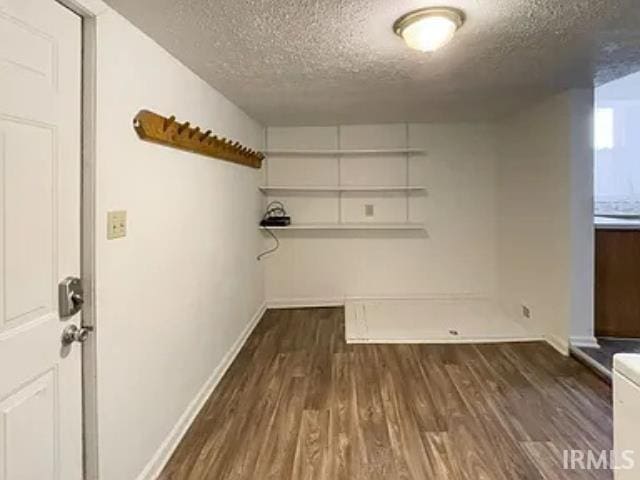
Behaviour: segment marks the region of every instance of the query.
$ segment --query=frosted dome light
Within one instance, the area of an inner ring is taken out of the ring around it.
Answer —
[[[449,42],[463,23],[463,13],[457,10],[446,8],[427,8],[411,12],[399,18],[394,24],[393,28],[395,33],[403,38],[405,42],[410,48],[425,52],[432,52],[440,48]]]

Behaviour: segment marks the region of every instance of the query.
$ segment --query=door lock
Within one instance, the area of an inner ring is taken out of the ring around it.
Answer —
[[[62,335],[62,344],[66,346],[70,345],[75,342],[84,343],[82,342],[86,341],[91,331],[93,330],[92,327],[79,327],[74,324],[70,324],[63,330]]]
[[[61,318],[69,317],[74,315],[80,311],[84,302],[82,284],[80,279],[76,277],[68,277],[59,283],[59,314]]]

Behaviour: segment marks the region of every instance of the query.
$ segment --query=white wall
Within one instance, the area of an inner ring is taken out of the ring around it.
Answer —
[[[497,278],[495,239],[495,176],[496,161],[493,127],[481,124],[394,124],[370,126],[268,128],[268,148],[386,148],[410,146],[427,150],[428,156],[411,156],[409,179],[411,185],[427,185],[427,195],[413,193],[410,202],[410,221],[426,223],[426,234],[403,232],[279,232],[282,244],[278,252],[265,259],[267,299],[273,305],[339,303],[345,296],[392,297],[453,295],[494,296]],[[294,184],[332,185],[337,183],[337,160],[333,158],[288,158],[272,156],[267,164],[268,182],[273,185]],[[397,185],[406,181],[405,155],[393,155],[384,157],[342,158],[341,182],[345,184]],[[360,194],[344,194],[342,215],[345,221],[361,221],[365,203],[374,203],[377,214],[375,221],[393,222],[406,220],[406,200],[400,195],[367,196]],[[335,222],[337,218],[337,200],[333,193],[283,198],[295,222]]]
[[[571,267],[570,272],[571,294],[570,341],[573,346],[587,345],[592,346],[598,342],[594,337],[595,313],[595,243],[594,218],[594,168],[593,127],[594,89],[572,90],[569,94],[571,116],[571,146],[570,223]]]
[[[595,161],[595,195],[597,203],[597,209],[602,212],[611,213],[619,211],[636,213],[640,212],[640,163],[638,157],[640,150],[640,135],[638,135],[638,126],[640,122],[640,73],[636,73],[599,87],[595,89],[596,107],[602,109],[610,109],[613,115],[613,143],[612,148],[604,148],[596,150]]]
[[[570,334],[588,339],[593,336],[593,226],[591,128],[592,93],[588,91],[573,91],[559,95],[505,120],[499,127],[498,209],[499,295],[501,302],[512,315],[519,315],[522,304],[531,308],[532,317],[527,321],[530,330],[542,333],[560,349],[566,351]]]
[[[280,232],[281,249],[266,259],[266,298],[271,305],[308,305],[341,302],[345,297],[480,296],[498,299],[511,317],[521,319],[533,336],[546,335],[561,351],[566,351],[570,335],[579,344],[593,341],[593,154],[591,146],[593,92],[585,89],[559,95],[495,124],[429,124],[323,127],[279,127],[266,130],[269,149],[320,148],[328,149],[418,147],[429,151],[426,156],[414,155],[410,159],[409,184],[427,186],[427,195],[415,194],[410,198],[409,221],[426,223],[426,234],[375,232]],[[345,221],[363,222],[364,203],[374,203],[382,222],[404,221],[405,208],[401,197],[344,194],[340,215],[335,194],[270,195],[284,201],[295,222],[305,223]],[[330,185],[338,183],[337,158],[269,157],[265,181],[271,185]],[[403,155],[341,159],[340,180],[343,184],[397,185],[407,179]],[[529,321],[522,317],[521,304],[530,307],[533,316]]]
[[[140,141],[132,129],[132,118],[142,107],[192,122],[256,148],[262,147],[264,129],[112,10],[98,16],[97,49],[98,74],[97,111],[97,282],[99,451],[101,480],[130,480],[141,474],[193,401],[215,381],[214,373],[263,303],[263,274],[261,265],[254,259],[264,243],[256,227],[262,209],[257,187],[262,173],[253,169]],[[125,239],[106,240],[106,211],[121,209],[128,211],[128,233]]]

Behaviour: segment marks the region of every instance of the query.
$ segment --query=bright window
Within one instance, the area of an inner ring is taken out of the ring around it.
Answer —
[[[594,139],[595,149],[598,150],[614,149],[614,110],[611,108],[596,108],[595,111]]]

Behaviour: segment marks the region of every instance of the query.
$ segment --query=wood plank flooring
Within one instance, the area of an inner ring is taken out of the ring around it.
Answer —
[[[543,343],[479,345],[347,345],[344,340],[344,318],[342,308],[269,310],[199,414],[159,478],[163,480],[237,479],[268,480],[306,479],[349,480],[439,479],[486,480],[612,479],[610,471],[574,471],[562,469],[563,449],[611,450],[612,446],[611,392],[609,386],[576,361],[565,358]]]

